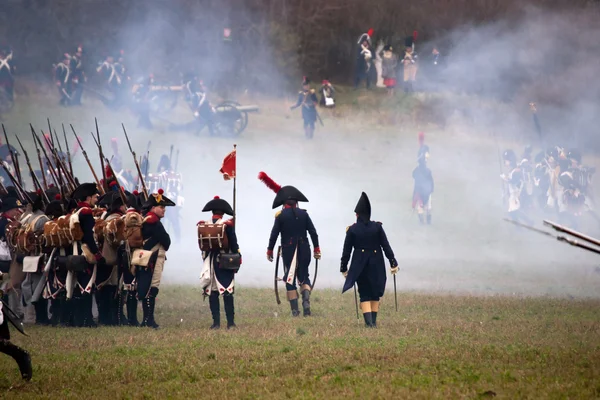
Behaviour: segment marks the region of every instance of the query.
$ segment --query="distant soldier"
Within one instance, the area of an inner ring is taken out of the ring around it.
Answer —
[[[107,90],[114,95],[111,105],[116,106],[122,105],[125,83],[125,66],[117,61],[119,59],[123,59],[121,55],[118,57],[108,54],[104,61],[100,63],[96,70],[97,73],[102,75]]]
[[[3,304],[0,300],[0,353],[3,353],[13,358],[17,362],[22,378],[27,381],[31,380],[32,376],[32,372],[31,357],[27,351],[11,343],[10,338],[10,333],[8,325],[8,316],[5,316],[3,310]],[[0,299],[3,294],[0,290]]]
[[[298,208],[298,202],[308,202],[307,198],[296,188],[292,186],[281,187],[265,174],[261,173],[259,177],[267,186],[276,193],[272,208],[284,207],[276,213],[273,227],[271,232],[267,249],[267,258],[271,263],[274,258],[274,249],[277,239],[281,235],[282,258],[284,269],[284,279],[286,283],[287,295],[293,316],[299,316],[298,297],[296,279],[301,287],[302,304],[304,316],[311,316],[310,299],[312,288],[309,272],[310,258],[310,247],[307,236],[310,235],[314,248],[313,256],[318,261],[321,257],[321,253],[317,231],[307,211],[302,209]]]
[[[358,46],[356,59],[354,88],[357,89],[362,80],[366,80],[366,87],[368,90],[371,86],[372,81],[371,77],[377,74],[374,71],[373,61],[376,55],[372,45],[372,37],[375,31],[371,28],[367,33],[361,35],[357,43]]]
[[[71,104],[74,105],[81,105],[81,99],[83,91],[83,85],[87,80],[83,64],[83,49],[82,45],[78,45],[75,53],[71,59],[71,68],[73,88],[73,92]]]
[[[151,194],[144,205],[143,209],[148,211],[145,214],[142,227],[142,234],[144,242],[143,249],[152,253],[151,259],[149,263],[146,267],[137,266],[136,271],[136,278],[138,295],[138,299],[142,301],[143,319],[141,326],[144,327],[159,328],[154,315],[156,298],[158,294],[167,252],[171,244],[171,239],[160,220],[164,218],[166,207],[175,205],[175,203],[162,194],[165,192],[160,188],[157,193]]]
[[[404,92],[413,92],[414,90],[413,85],[416,79],[416,75],[418,70],[417,58],[418,58],[414,48],[415,41],[416,31],[415,31],[412,36],[405,38],[405,49],[404,56],[402,62],[404,69],[403,75],[404,87]]]
[[[223,221],[224,214],[233,216],[234,212],[228,202],[216,196],[213,200],[209,201],[204,207],[202,211],[213,213],[210,223],[219,226],[224,226],[227,243],[227,247],[223,246],[217,246],[208,251],[203,251],[203,257],[204,263],[201,274],[201,279],[203,287],[204,295],[209,297],[209,305],[213,320],[213,323],[210,329],[220,329],[220,308],[219,295],[223,296],[224,307],[227,320],[227,330],[236,326],[234,320],[234,299],[235,275],[238,270],[222,268],[222,259],[228,254],[239,253],[239,248],[232,220]],[[200,221],[199,225],[205,224],[205,221]]]
[[[215,129],[214,112],[213,108],[210,103],[207,96],[208,92],[206,87],[202,81],[196,80],[191,83],[188,90],[191,90],[191,95],[189,99],[189,105],[193,112],[194,117],[196,121],[196,134],[199,134],[204,127],[208,128],[210,136],[213,136],[217,133]]]
[[[418,140],[419,146],[417,154],[417,161],[421,160],[423,158],[427,162],[430,156],[430,150],[429,146],[425,143],[425,133],[421,131],[418,134]]]
[[[12,64],[13,52],[9,46],[2,46],[0,49],[0,87],[5,89],[9,101],[14,101],[14,76],[15,68]]]
[[[321,96],[319,104],[321,107],[330,108],[335,108],[335,90],[332,84],[327,80],[323,80],[322,85],[319,92],[320,92]]]
[[[508,214],[510,218],[516,221],[521,219],[530,224],[531,220],[526,215],[521,208],[521,197],[524,186],[523,173],[517,162],[515,153],[511,150],[506,150],[503,154],[504,163],[509,172],[508,174],[501,174],[501,178],[506,184],[508,195]]]
[[[61,62],[54,65],[54,79],[60,95],[60,105],[64,106],[68,106],[72,105],[73,99],[73,91],[72,58],[68,53],[65,53]]]
[[[0,239],[2,247],[9,254],[3,254],[3,256],[8,256],[9,264],[9,281],[4,293],[9,295],[10,307],[21,316],[22,312],[21,289],[21,284],[25,276],[22,270],[22,263],[17,260],[18,257],[23,258],[13,251],[9,249],[8,242],[6,235],[8,226],[12,224],[17,224],[22,216],[26,206],[17,198],[12,197],[3,197],[0,209]]]
[[[302,106],[302,116],[304,123],[305,137],[308,139],[312,139],[314,135],[315,123],[318,117],[316,107],[318,100],[314,89],[310,88],[310,80],[306,77],[304,77],[302,85],[302,91],[299,92],[297,102],[294,106],[290,107],[290,111]]]
[[[426,217],[427,225],[431,224],[432,216],[432,202],[431,198],[434,190],[434,182],[431,170],[427,167],[425,156],[418,159],[418,166],[413,170],[412,175],[414,180],[413,201],[412,205],[417,211],[420,223],[424,225]]]
[[[171,163],[171,157],[163,153],[159,161],[157,169],[157,174],[159,183],[164,188],[166,195],[176,203],[176,204],[165,218],[169,223],[169,227],[172,231],[176,243],[179,242],[181,237],[180,218],[181,218],[180,213],[184,203],[184,198],[182,194],[183,187],[181,174],[175,172]]]
[[[398,264],[381,223],[371,221],[371,205],[367,196],[363,191],[354,211],[357,217],[357,222],[347,228],[341,260],[340,271],[346,279],[343,288],[342,294],[357,284],[360,298],[360,304],[366,327],[376,327],[380,298],[384,295],[387,278],[385,268],[384,255],[390,261],[391,274],[395,275],[398,270]],[[349,269],[347,268],[352,253],[352,259]]]
[[[387,89],[390,96],[394,94],[394,89],[396,86],[397,81],[396,78],[397,74],[396,70],[398,63],[398,56],[393,53],[393,49],[391,45],[387,45],[383,48],[382,55],[382,76],[384,80],[384,84]]]

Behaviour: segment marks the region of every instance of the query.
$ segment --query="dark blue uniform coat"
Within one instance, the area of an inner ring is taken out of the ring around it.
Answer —
[[[284,265],[284,281],[285,281],[297,247],[297,261],[296,272],[299,283],[310,285],[309,268],[311,260],[311,251],[307,235],[307,231],[310,235],[314,248],[319,248],[318,236],[317,232],[311,219],[306,210],[289,207],[277,213],[271,233],[269,241],[268,250],[273,250],[279,234],[281,234],[282,257]],[[287,285],[287,290],[296,290],[295,279],[291,285]]]
[[[357,282],[361,301],[377,301],[384,294],[386,282],[386,275],[384,255],[389,259],[394,258],[394,254],[390,246],[386,235],[381,223],[372,221],[365,222],[359,219],[356,223],[348,228],[344,244],[342,258],[342,267],[347,266],[353,249],[351,263],[342,293],[353,287]]]

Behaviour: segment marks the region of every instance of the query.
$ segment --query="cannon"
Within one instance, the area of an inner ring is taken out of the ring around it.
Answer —
[[[256,105],[252,105],[242,106],[238,103],[233,101],[227,100],[214,107],[215,117],[215,128],[217,132],[222,134],[238,136],[246,129],[248,122],[248,113],[253,112],[258,112],[260,108]]]

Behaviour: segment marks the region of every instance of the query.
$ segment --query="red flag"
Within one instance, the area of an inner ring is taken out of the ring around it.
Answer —
[[[222,173],[225,180],[229,180],[236,177],[236,150],[231,151],[224,159],[220,172]]]

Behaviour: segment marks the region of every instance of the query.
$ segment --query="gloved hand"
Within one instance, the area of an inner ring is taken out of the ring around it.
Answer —
[[[399,268],[400,267],[392,267],[390,271],[392,275],[394,275],[398,272]]]
[[[267,260],[270,262],[272,262],[274,258],[273,257],[273,250],[267,250]]]
[[[347,278],[348,272],[349,271],[346,271],[341,274],[345,277],[343,278]]]
[[[347,274],[348,269],[347,264],[344,264],[343,261],[340,265],[340,272],[343,274]]]
[[[320,247],[316,247],[314,250],[314,258],[317,260],[321,259],[321,254]]]

